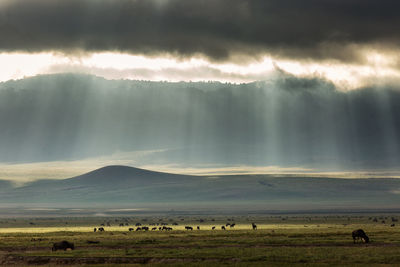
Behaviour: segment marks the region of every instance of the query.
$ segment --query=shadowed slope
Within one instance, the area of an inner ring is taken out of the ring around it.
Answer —
[[[123,205],[157,205],[165,207],[172,207],[176,205],[214,207],[223,207],[227,205],[243,205],[252,208],[256,207],[265,209],[274,208],[297,209],[319,209],[323,208],[332,209],[386,208],[400,208],[400,179],[346,179],[295,177],[274,177],[267,175],[237,175],[213,177],[180,175],[156,172],[124,166],[108,166],[76,177],[63,180],[44,180],[31,183],[23,187],[8,190],[0,195],[0,201],[7,203],[48,203],[52,204],[81,206],[104,205],[118,206]]]

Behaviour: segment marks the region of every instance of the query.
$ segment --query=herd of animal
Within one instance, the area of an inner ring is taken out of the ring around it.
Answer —
[[[352,232],[353,243],[362,242],[369,243],[369,237],[368,237],[363,229],[357,229]],[[63,240],[65,241],[58,242],[53,244],[52,251],[63,250],[65,251],[69,249],[74,251],[75,247],[74,244],[68,241]],[[151,229],[150,228],[146,226],[141,226],[143,227],[137,227],[135,231],[148,231]],[[228,224],[221,226],[221,230],[225,230],[228,226],[232,228],[236,225],[234,224]],[[159,227],[158,230],[164,230],[169,231],[174,230],[170,227],[166,227],[165,224],[163,227]],[[94,232],[99,231],[105,231],[103,226],[98,228],[94,228]],[[191,226],[185,226],[185,229],[188,230],[193,231],[193,227]],[[257,230],[257,225],[254,223],[252,223],[252,228],[253,230]],[[154,227],[150,230],[157,230],[157,227]],[[134,231],[134,228],[129,228],[129,231]],[[213,225],[212,230],[214,230],[217,228]],[[197,226],[197,230],[200,230],[200,226]],[[89,241],[92,242],[94,241]]]
[[[174,229],[171,227],[166,226],[166,224],[163,224],[163,226],[155,227],[141,226],[141,224],[137,222],[136,227],[137,225],[136,229],[134,228],[129,228],[128,230],[129,232],[136,231],[158,231],[156,230],[163,231],[170,231]],[[228,223],[225,225],[221,225],[221,230],[225,230],[229,227],[230,228],[234,228],[236,224],[234,223]],[[100,231],[98,232],[103,232],[105,231],[104,227],[100,227],[98,228],[94,228],[93,231],[95,232]],[[191,226],[185,226],[185,230],[192,230],[195,229]],[[255,230],[257,229],[256,223],[252,223],[252,229]],[[216,226],[212,226],[212,230],[216,230]],[[200,226],[197,226],[196,229],[200,231]],[[127,225],[121,224],[118,226],[125,226]],[[173,224],[176,225],[178,224]]]

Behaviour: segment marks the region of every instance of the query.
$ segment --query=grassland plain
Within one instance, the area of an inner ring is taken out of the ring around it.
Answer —
[[[128,266],[140,264],[159,265],[170,264],[176,266],[216,266],[221,265],[250,266],[323,266],[400,265],[400,227],[396,225],[399,215],[373,215],[343,215],[317,216],[313,215],[253,216],[217,216],[213,217],[201,216],[156,217],[52,218],[4,218],[0,220],[0,266],[12,265],[21,266],[31,265],[52,266],[56,265],[73,266],[83,265],[90,266]],[[354,244],[351,235],[352,230],[364,228],[372,242]],[[51,252],[52,243],[67,240],[75,244],[76,250]],[[138,223],[151,227],[159,227],[163,224],[173,227],[173,231],[128,231],[129,227],[136,229]],[[93,232],[93,228],[104,224],[105,232]],[[235,223],[233,228],[228,226],[226,231],[222,230],[220,226]],[[258,230],[252,230],[251,222],[256,222]],[[194,227],[193,231],[183,229],[186,225]],[[216,230],[211,230],[214,225]]]

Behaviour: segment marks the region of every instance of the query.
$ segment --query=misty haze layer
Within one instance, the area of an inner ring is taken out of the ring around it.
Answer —
[[[298,78],[281,73],[272,81],[239,85],[216,83],[181,83],[124,81],[111,81],[91,76],[66,74],[62,75],[42,76],[0,84],[0,162],[31,162],[59,160],[69,160],[106,155],[119,151],[155,150],[148,159],[149,163],[211,164],[234,164],[325,167],[338,169],[396,167],[400,161],[400,91],[396,88],[367,88],[346,92],[339,91],[331,84],[323,80]]]

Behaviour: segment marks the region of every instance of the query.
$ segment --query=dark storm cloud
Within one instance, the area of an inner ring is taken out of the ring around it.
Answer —
[[[91,51],[105,51],[114,50],[135,53],[155,54],[160,53],[170,53],[186,56],[199,53],[218,60],[237,54],[255,56],[265,52],[287,57],[323,59],[359,60],[354,45],[363,45],[376,44],[393,47],[399,44],[400,17],[398,13],[400,2],[393,0],[263,0],[142,0],[39,0],[32,1],[21,0],[8,0],[0,2],[0,49],[4,51],[26,50],[31,51],[57,50],[71,52],[78,50]]]

